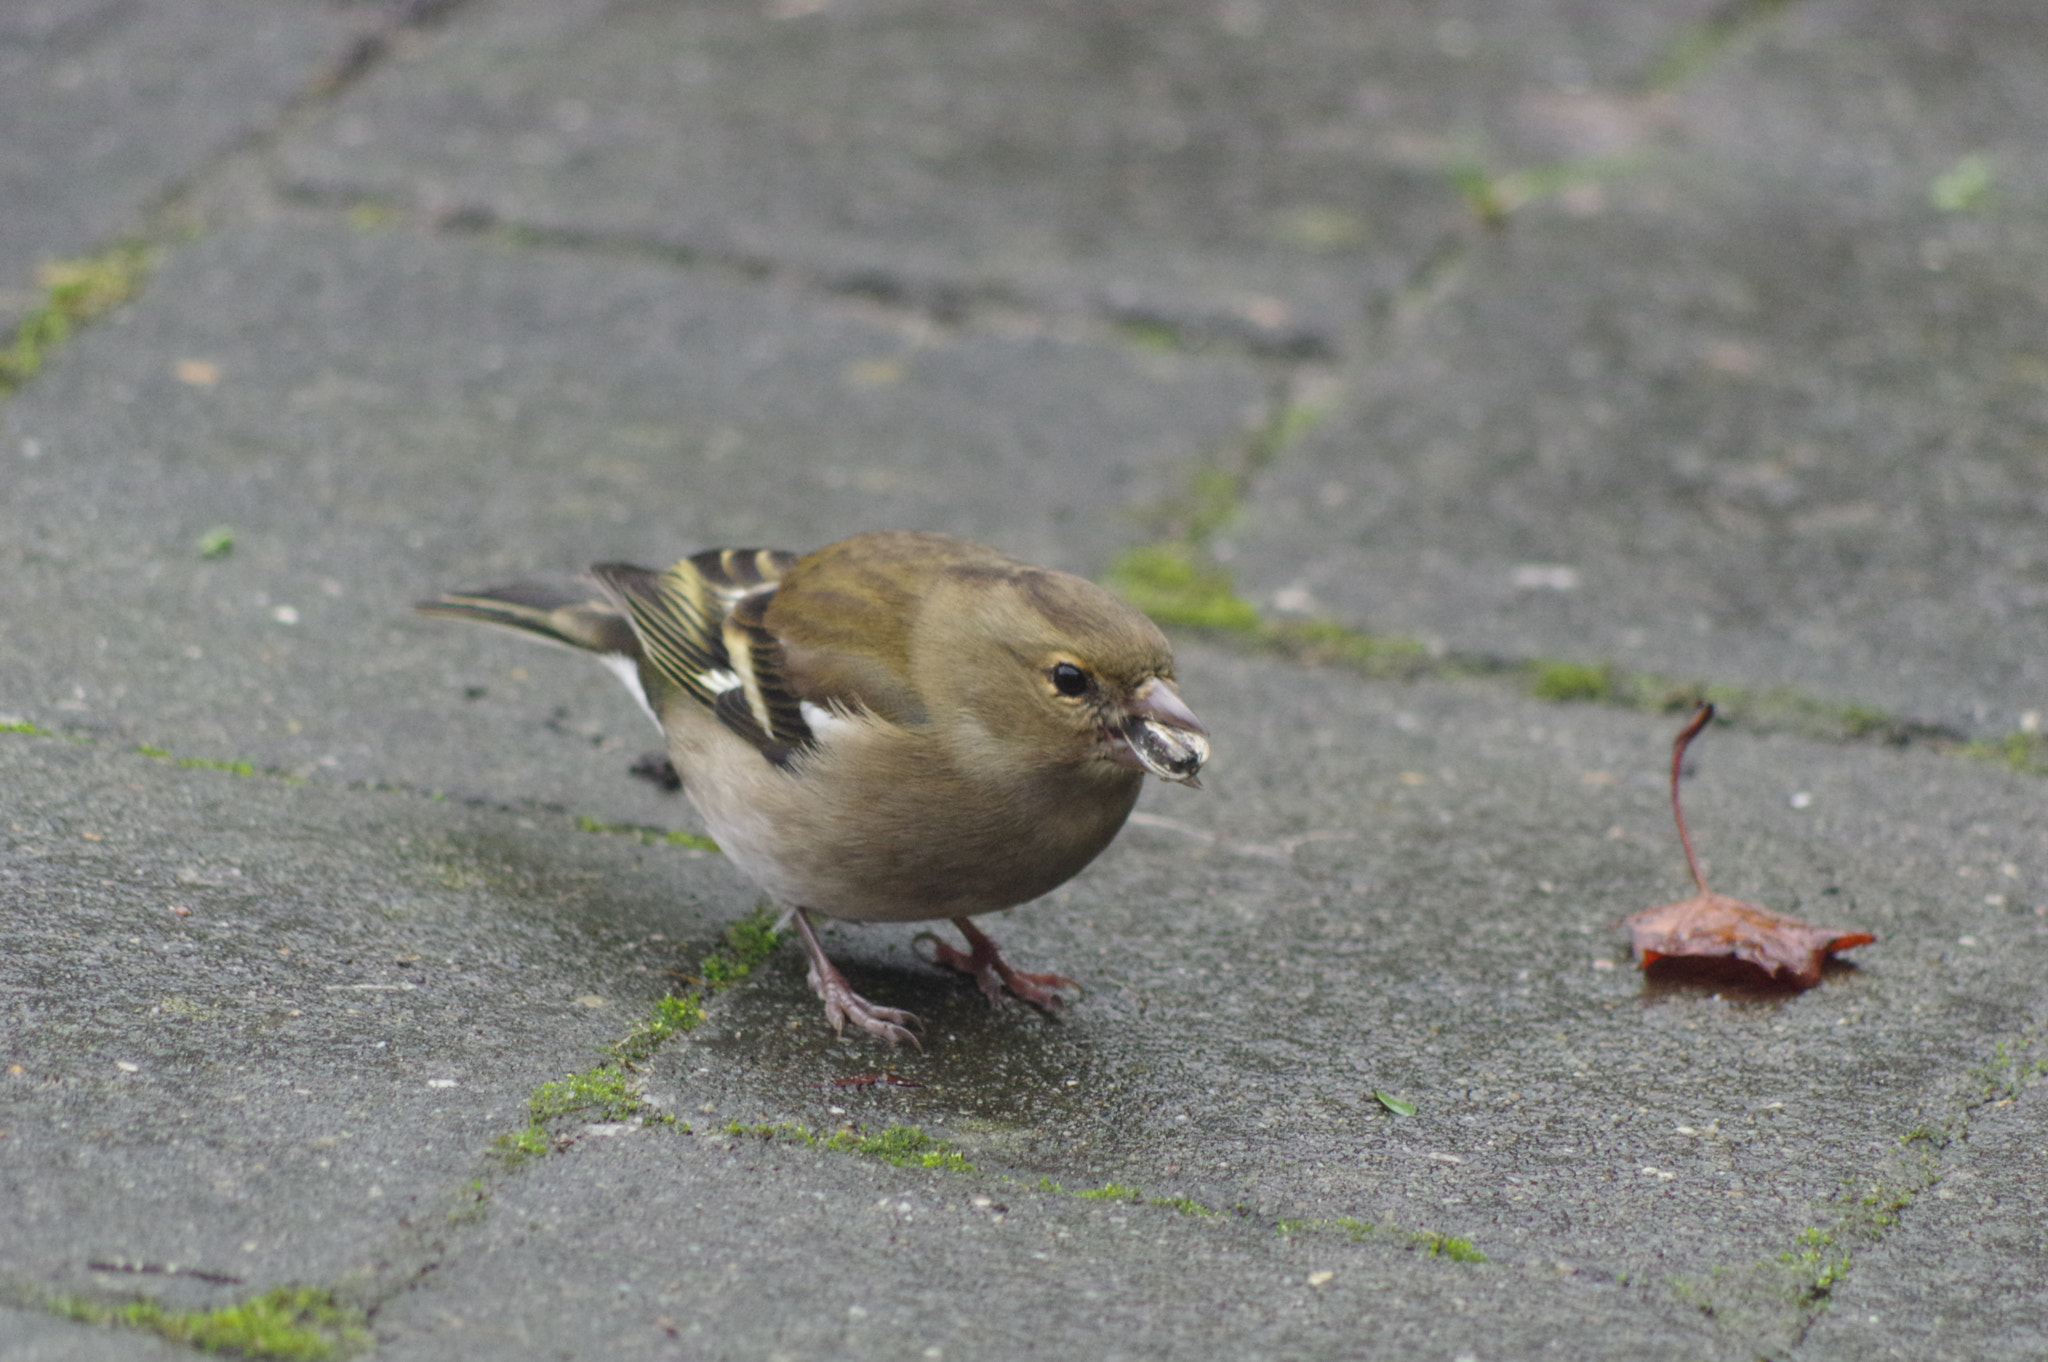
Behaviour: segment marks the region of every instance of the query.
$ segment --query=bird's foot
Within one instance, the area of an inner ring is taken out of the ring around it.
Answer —
[[[911,1012],[872,1004],[855,992],[841,972],[826,955],[805,912],[799,910],[793,916],[809,960],[807,979],[809,987],[823,1001],[828,1022],[840,1035],[848,1021],[893,1047],[906,1041],[921,1049],[921,1044],[909,1027],[922,1028],[922,1022]]]
[[[995,943],[964,917],[951,920],[967,940],[970,949],[963,952],[930,932],[919,933],[912,941],[930,943],[933,953],[929,963],[951,968],[972,977],[993,1005],[1000,1005],[1006,992],[1048,1012],[1057,1012],[1063,1001],[1054,990],[1083,991],[1077,982],[1060,974],[1027,972],[1014,969],[1003,958]]]

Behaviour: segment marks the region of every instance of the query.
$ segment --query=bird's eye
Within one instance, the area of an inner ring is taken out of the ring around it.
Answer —
[[[1088,676],[1081,668],[1070,662],[1061,662],[1054,665],[1050,671],[1049,676],[1056,691],[1063,696],[1074,697],[1082,695],[1088,688]]]

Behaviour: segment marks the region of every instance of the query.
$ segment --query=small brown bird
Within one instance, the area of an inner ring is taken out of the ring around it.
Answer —
[[[598,596],[521,585],[443,596],[420,610],[507,626],[595,653],[629,685],[664,732],[673,766],[722,850],[792,916],[809,958],[809,981],[836,1030],[849,1021],[893,1045],[911,1037],[912,1014],[863,1000],[823,952],[808,914],[872,923],[950,918],[968,942],[966,952],[930,936],[937,962],[973,976],[993,1002],[1007,992],[1049,1010],[1072,979],[1014,970],[970,918],[1043,896],[1085,867],[1122,828],[1147,772],[1193,787],[1210,751],[1205,729],[1177,692],[1168,640],[1141,612],[1084,578],[1021,563],[970,541],[932,533],[886,532],[857,536],[804,555],[757,549],[706,550],[662,572],[613,563],[592,568]]]

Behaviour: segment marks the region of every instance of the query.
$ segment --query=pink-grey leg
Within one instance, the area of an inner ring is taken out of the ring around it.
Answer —
[[[893,1046],[907,1040],[921,1049],[921,1044],[908,1028],[912,1026],[922,1027],[921,1021],[910,1012],[872,1004],[853,991],[845,977],[826,955],[811,924],[806,910],[798,909],[793,916],[809,961],[807,983],[824,1003],[828,1021],[840,1034],[848,1021]]]
[[[1050,1012],[1057,1012],[1063,1000],[1052,990],[1067,989],[1082,992],[1080,984],[1066,976],[1050,973],[1033,973],[1016,970],[1005,961],[995,943],[963,916],[951,920],[967,941],[970,950],[964,952],[929,932],[921,933],[913,940],[930,943],[933,950],[932,964],[953,968],[974,978],[991,1003],[999,1006],[1006,992]]]

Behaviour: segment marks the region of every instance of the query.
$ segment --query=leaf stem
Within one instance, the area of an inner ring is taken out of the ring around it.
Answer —
[[[1685,727],[1674,740],[1671,773],[1671,796],[1675,822],[1690,872],[1700,892],[1705,895],[1709,890],[1696,858],[1683,815],[1679,793],[1681,768],[1684,755],[1690,744],[1714,717],[1715,707],[1711,702],[1703,702]]]

